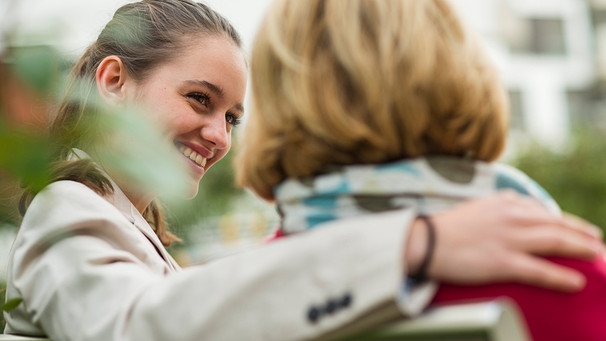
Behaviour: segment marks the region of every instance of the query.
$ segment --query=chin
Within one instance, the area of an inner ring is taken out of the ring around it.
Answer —
[[[197,184],[195,185],[197,186],[193,186],[186,192],[184,197],[188,200],[193,199],[196,197],[199,191]]]
[[[196,197],[199,191],[199,189],[200,179],[194,179],[192,178],[186,190],[183,194],[183,198],[187,200],[188,200],[192,199]]]

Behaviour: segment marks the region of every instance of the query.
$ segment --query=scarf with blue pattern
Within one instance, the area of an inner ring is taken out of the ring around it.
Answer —
[[[284,233],[288,234],[300,232],[314,228],[322,223],[338,219],[354,217],[363,214],[414,207],[419,214],[430,214],[446,209],[463,200],[489,195],[504,189],[512,189],[522,194],[536,198],[550,210],[557,213],[559,209],[554,200],[534,181],[520,171],[504,164],[482,162],[450,157],[427,157],[377,165],[357,165],[340,167],[330,172],[308,179],[288,179],[276,188],[276,198],[279,212],[282,218],[281,227]]]

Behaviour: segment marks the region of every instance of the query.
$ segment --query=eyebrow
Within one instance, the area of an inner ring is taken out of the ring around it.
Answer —
[[[207,88],[217,96],[221,98],[225,97],[224,96],[224,92],[222,88],[214,84],[207,81],[197,80],[187,80],[186,83],[195,84],[202,86]],[[243,103],[237,103],[235,108],[239,110],[239,111],[244,112],[244,108],[242,104]]]

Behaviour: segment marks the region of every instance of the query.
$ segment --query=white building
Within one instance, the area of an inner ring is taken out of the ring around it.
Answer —
[[[589,4],[582,0],[451,0],[462,16],[472,28],[478,32],[502,74],[502,78],[510,93],[512,108],[512,140],[529,137],[545,145],[557,149],[562,148],[568,137],[571,126],[571,113],[568,93],[589,89],[595,81],[596,73],[594,47],[594,37]],[[600,33],[606,37],[606,29],[602,29]],[[606,8],[606,1],[601,0],[602,5]],[[606,58],[606,48],[602,52]]]

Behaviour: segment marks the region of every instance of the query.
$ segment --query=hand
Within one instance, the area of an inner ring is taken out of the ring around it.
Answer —
[[[436,230],[436,242],[428,272],[429,277],[441,281],[459,284],[476,284],[511,281],[519,282],[564,291],[576,291],[584,288],[585,280],[582,274],[570,268],[555,264],[539,256],[560,256],[592,260],[604,251],[600,229],[573,215],[557,216],[549,212],[534,199],[522,196],[510,191],[505,191],[493,196],[467,201],[451,209],[432,216]],[[410,273],[414,273],[425,251],[427,235],[426,228],[418,219],[413,225],[406,250],[406,258]]]

